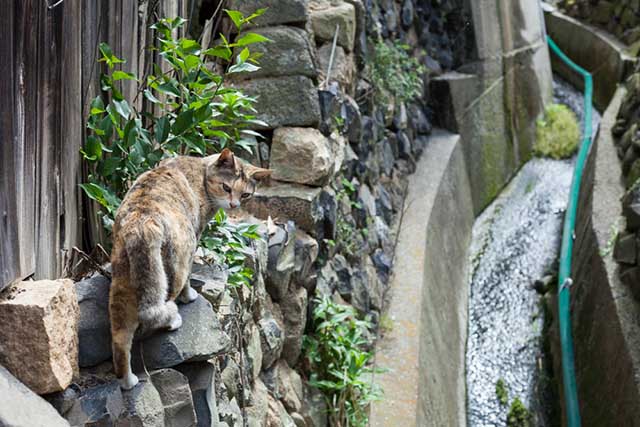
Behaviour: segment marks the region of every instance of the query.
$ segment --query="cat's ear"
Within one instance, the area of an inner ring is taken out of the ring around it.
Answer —
[[[234,156],[233,152],[229,149],[225,148],[220,154],[215,163],[216,167],[223,168],[235,169],[235,163]]]
[[[248,173],[249,178],[254,179],[257,181],[265,181],[269,179],[271,177],[272,171],[271,169],[267,169],[255,167],[254,168],[253,166],[249,168]]]

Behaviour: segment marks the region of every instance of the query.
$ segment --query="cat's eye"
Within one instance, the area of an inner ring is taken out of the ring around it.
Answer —
[[[231,189],[227,184],[223,183],[222,186],[224,191],[228,193],[231,193]]]
[[[251,193],[243,193],[241,196],[242,199],[249,199],[247,198],[251,197]]]

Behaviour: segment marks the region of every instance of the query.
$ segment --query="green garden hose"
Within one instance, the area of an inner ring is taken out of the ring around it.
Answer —
[[[559,325],[562,356],[562,374],[567,422],[569,427],[579,427],[581,423],[575,372],[570,306],[570,294],[572,255],[573,241],[575,237],[575,223],[581,182],[584,168],[592,140],[592,93],[593,89],[591,74],[570,60],[560,49],[551,38],[547,36],[548,43],[552,51],[566,64],[572,69],[584,77],[584,99],[583,138],[578,154],[572,180],[568,206],[565,214],[560,257],[558,283],[558,297]]]

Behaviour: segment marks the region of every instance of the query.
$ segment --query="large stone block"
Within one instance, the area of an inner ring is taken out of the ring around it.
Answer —
[[[272,176],[276,180],[308,185],[319,186],[327,184],[332,173],[334,164],[330,140],[324,136],[321,132],[314,128],[283,127],[275,130],[273,135],[271,151],[270,167],[273,171]]]
[[[281,221],[292,220],[299,227],[318,239],[325,238],[333,238],[336,212],[335,195],[328,189],[316,188],[293,184],[273,182],[271,186],[259,188],[248,202],[246,208],[253,214],[259,218],[265,219],[270,216]]]
[[[258,53],[262,55],[259,60],[259,70],[249,73],[243,73],[237,77],[243,78],[276,77],[283,76],[302,75],[313,78],[317,75],[314,64],[313,48],[307,32],[300,28],[284,26],[254,29],[250,31],[259,34],[271,40],[270,42],[259,43],[251,47],[252,53]]]
[[[317,90],[312,80],[304,76],[287,76],[271,78],[261,78],[237,82],[233,85],[248,95],[257,98],[255,107],[258,112],[257,118],[267,123],[269,129],[285,126],[317,126],[320,120],[320,110]]]
[[[27,387],[19,381],[7,370],[0,365],[0,396],[2,396],[0,403],[0,425],[5,426],[36,426],[59,427],[69,426],[69,423],[59,415],[57,411],[46,401],[34,393]]]
[[[215,391],[215,366],[210,362],[196,362],[179,365],[176,369],[185,375],[188,379],[196,414],[197,422],[197,427],[216,427],[219,425],[218,418],[218,414]]]
[[[302,345],[302,338],[306,324],[307,318],[307,305],[308,301],[307,290],[303,287],[296,288],[292,285],[290,290],[280,304],[283,316],[285,331],[285,337],[283,346],[282,357],[290,366],[295,366],[301,353]]]
[[[121,391],[118,381],[94,378],[90,381],[88,386],[80,391],[71,408],[65,415],[71,426],[88,426],[101,425],[119,427],[151,427],[164,426],[164,406],[158,391],[150,381],[141,381],[136,387],[129,391]]]
[[[164,407],[164,427],[196,427],[196,414],[194,410],[194,404],[187,377],[178,371],[171,369],[163,369],[151,373],[151,380],[157,391]]]
[[[65,389],[71,382],[74,375],[78,373],[78,332],[79,310],[73,282],[67,279],[52,281],[29,281],[21,282],[5,290],[0,301],[0,363],[21,381],[38,394],[52,393]]]
[[[337,46],[334,55],[333,61],[328,81],[337,81],[341,87],[348,93],[352,91],[355,72],[355,63],[351,54],[346,54],[344,48]],[[330,61],[332,48],[332,43],[325,43],[318,50],[318,72],[322,80],[327,79],[327,73]]]
[[[147,369],[153,369],[173,367],[185,362],[205,361],[220,353],[227,351],[231,344],[229,337],[223,332],[217,317],[210,303],[200,296],[194,302],[187,304],[178,304],[179,310],[183,320],[182,326],[176,331],[156,333],[143,341],[135,343],[132,350],[132,361],[137,371],[141,371],[142,367],[140,354],[144,352],[144,359]]]
[[[108,302],[109,298],[110,280],[102,275],[98,275],[75,284],[80,313],[78,336],[79,340],[79,367],[86,367],[94,366],[109,359],[111,355],[111,340]]]
[[[344,3],[334,5],[318,2],[311,12],[311,20],[314,33],[317,39],[328,42],[333,40],[337,28],[338,34],[337,44],[343,47],[349,52],[353,50],[356,31],[356,13],[355,8],[352,4]]]
[[[295,224],[290,221],[282,227],[275,226],[269,238],[269,245],[266,281],[266,288],[270,295],[274,301],[280,301],[287,293],[295,265]]]
[[[253,21],[253,24],[259,26],[268,26],[282,24],[302,23],[308,20],[308,13],[307,0],[232,0],[228,2],[228,9],[234,10],[238,10],[247,16],[262,8],[266,8],[264,14]]]

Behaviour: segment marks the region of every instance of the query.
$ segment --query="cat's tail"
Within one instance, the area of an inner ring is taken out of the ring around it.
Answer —
[[[130,269],[130,280],[133,288],[137,289],[139,332],[143,335],[153,330],[170,328],[178,314],[177,305],[172,301],[168,301],[168,282],[162,257],[162,249],[164,242],[164,229],[163,224],[154,219],[149,218],[140,225],[134,238],[126,239],[125,243]]]

